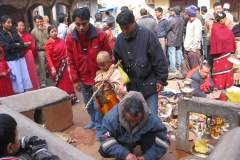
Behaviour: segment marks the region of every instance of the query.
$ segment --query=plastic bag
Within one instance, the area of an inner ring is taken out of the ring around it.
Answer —
[[[118,66],[118,69],[123,79],[124,84],[126,84],[130,82],[130,80],[127,74],[122,68],[123,67]]]
[[[238,103],[240,103],[240,88],[238,87],[232,86],[231,88],[227,89],[226,96],[227,94],[228,100],[229,102]]]

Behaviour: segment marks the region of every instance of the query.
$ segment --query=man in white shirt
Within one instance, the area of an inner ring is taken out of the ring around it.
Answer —
[[[186,55],[186,59],[189,65],[190,69],[192,69],[200,65],[201,57],[201,48],[202,30],[202,24],[200,20],[196,17],[196,13],[197,7],[193,5],[192,5],[186,8],[187,15],[189,16],[189,18],[186,29],[186,33],[184,42],[184,46]]]
[[[68,22],[68,18],[66,14],[60,14],[58,20],[60,24],[59,23],[58,30],[58,37],[64,40],[65,40],[66,34],[67,36],[68,24],[67,26]]]

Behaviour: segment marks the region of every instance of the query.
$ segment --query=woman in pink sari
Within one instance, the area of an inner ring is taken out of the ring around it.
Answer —
[[[39,89],[40,87],[40,83],[38,79],[37,74],[35,62],[34,58],[35,56],[35,41],[33,37],[29,34],[25,32],[25,26],[23,21],[19,21],[17,24],[17,30],[19,35],[22,39],[22,40],[28,44],[28,47],[25,49],[24,50],[25,58],[28,70],[33,87],[33,90]]]

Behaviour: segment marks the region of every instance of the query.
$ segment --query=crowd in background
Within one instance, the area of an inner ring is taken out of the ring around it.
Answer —
[[[139,135],[143,135],[153,143],[156,144],[146,156],[150,159],[162,156],[166,151],[168,141],[165,132],[166,128],[159,121],[156,117],[158,110],[158,95],[167,84],[167,79],[184,79],[189,72],[200,66],[198,75],[192,74],[188,77],[197,78],[197,81],[210,76],[214,86],[220,91],[238,83],[239,73],[229,58],[239,61],[240,27],[239,21],[230,14],[230,5],[217,2],[213,6],[213,13],[209,12],[205,6],[199,7],[192,5],[188,6],[184,9],[174,6],[165,11],[160,7],[155,8],[155,13],[153,17],[144,7],[140,11],[141,17],[136,20],[131,10],[123,6],[116,19],[117,25],[114,18],[109,11],[95,14],[95,22],[90,22],[90,10],[85,7],[74,10],[71,24],[68,16],[64,14],[59,15],[58,26],[50,24],[47,16],[36,15],[33,20],[35,26],[30,33],[26,33],[24,21],[14,22],[12,18],[7,15],[1,16],[0,45],[0,97],[8,96],[42,88],[52,84],[67,92],[70,96],[73,104],[77,102],[76,91],[82,91],[84,103],[88,104],[87,109],[91,122],[84,127],[88,129],[96,128],[96,138],[102,142],[101,150],[103,155],[107,153],[114,157],[130,159],[145,159],[131,154],[121,147],[114,146],[106,151],[103,144],[109,140],[112,144],[112,135],[104,135],[102,128],[103,113],[107,114],[111,108],[121,100],[119,105],[120,113],[115,109],[104,123],[106,131],[113,129],[107,125],[113,122],[110,126],[118,126],[118,122],[113,120],[119,113],[121,123],[133,122],[124,127],[131,130],[135,126],[157,129],[156,138],[162,139],[164,142],[155,141],[141,130],[138,131]],[[112,79],[111,84],[117,94],[116,102],[106,107],[106,111],[102,111],[104,105],[111,102],[101,98],[105,90],[91,103],[91,97],[97,87],[96,83],[104,81]],[[161,125],[158,126],[140,120],[147,119],[144,114],[148,115],[153,121]],[[119,138],[119,142],[130,143],[129,138],[124,136]],[[122,68],[117,71],[114,65],[117,61],[122,63]],[[128,82],[119,76],[124,72]],[[135,142],[143,143],[136,136]],[[157,149],[162,155],[154,154]],[[206,84],[199,88],[206,89]],[[206,97],[205,93],[197,95]],[[134,106],[142,106],[133,110]],[[48,82],[50,77],[52,79],[51,83]],[[136,93],[131,91],[137,91],[142,94]],[[126,108],[123,103],[128,104]],[[118,149],[121,154],[116,153]],[[115,75],[111,77],[110,73]]]

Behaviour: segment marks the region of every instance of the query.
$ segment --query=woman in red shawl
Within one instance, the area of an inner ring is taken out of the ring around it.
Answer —
[[[10,69],[9,69],[7,64],[4,58],[4,52],[1,46],[0,47],[0,97],[2,97],[9,96],[14,94],[11,81],[10,76]]]
[[[56,87],[57,87],[65,91],[71,96],[72,102],[74,104],[77,99],[74,90],[72,81],[71,80],[69,75],[67,59],[67,49],[65,41],[57,37],[58,33],[57,28],[54,26],[49,26],[48,29],[48,33],[50,37],[46,42],[45,47],[46,58],[48,63],[48,65],[52,78],[55,83]]]
[[[23,21],[19,21],[17,24],[17,30],[19,35],[22,39],[22,40],[28,44],[28,47],[24,49],[25,58],[29,74],[33,87],[33,90],[39,89],[40,87],[40,83],[37,74],[35,62],[34,58],[35,56],[35,41],[33,37],[29,34],[25,32],[25,26]]]
[[[221,13],[216,13],[215,18],[216,22],[214,23],[212,27],[211,40],[211,46],[210,53],[214,58],[212,74],[213,76],[213,80],[216,87],[220,90],[228,88],[232,86],[234,82],[233,77],[233,65],[230,61],[229,63],[228,59],[233,51],[234,52],[236,48],[235,39],[233,34],[231,30],[230,31],[226,25],[225,27],[226,15],[224,12],[219,12]]]

